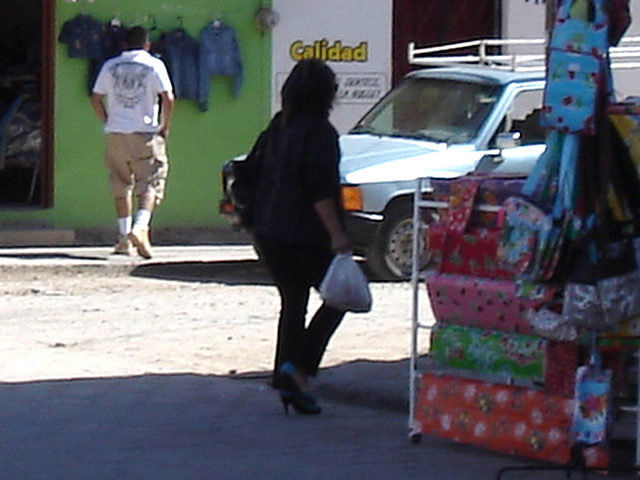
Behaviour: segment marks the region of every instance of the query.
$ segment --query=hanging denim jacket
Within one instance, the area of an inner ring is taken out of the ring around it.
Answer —
[[[95,60],[100,60],[104,58],[104,24],[85,14],[80,14],[64,23],[58,38],[59,42],[64,43],[68,45],[68,54],[70,58],[87,58]]]
[[[104,60],[118,55],[123,51],[127,28],[124,26],[112,20],[104,26],[104,32],[103,44],[104,54]]]
[[[199,106],[201,111],[208,110],[209,84],[211,76],[233,76],[232,93],[234,97],[238,97],[243,80],[243,70],[237,38],[235,30],[221,22],[217,21],[207,25],[201,30],[200,39],[199,62]]]
[[[162,40],[161,52],[170,72],[175,92],[177,98],[184,99],[198,100],[198,94],[199,46],[198,42],[183,29],[176,29],[164,36]]]

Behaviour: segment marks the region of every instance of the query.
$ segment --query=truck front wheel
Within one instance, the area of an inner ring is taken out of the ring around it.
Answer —
[[[412,206],[408,201],[390,206],[385,214],[385,218],[372,247],[365,253],[367,266],[375,278],[383,280],[405,280],[411,277],[412,268],[413,216]],[[428,219],[423,219],[420,226],[419,241],[419,269],[425,268],[429,259],[424,234]]]

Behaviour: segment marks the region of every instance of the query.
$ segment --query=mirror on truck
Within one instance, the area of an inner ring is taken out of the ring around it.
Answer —
[[[522,136],[521,132],[517,131],[512,131],[510,132],[502,132],[497,134],[496,141],[496,147],[501,150],[505,149],[514,148],[521,146],[522,142]]]

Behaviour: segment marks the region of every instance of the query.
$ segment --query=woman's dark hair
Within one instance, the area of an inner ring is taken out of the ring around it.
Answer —
[[[305,59],[296,64],[284,84],[281,92],[282,108],[284,119],[287,123],[301,114],[308,114],[316,116],[327,117],[331,109],[337,87],[335,74],[332,69],[323,62],[316,59]]]

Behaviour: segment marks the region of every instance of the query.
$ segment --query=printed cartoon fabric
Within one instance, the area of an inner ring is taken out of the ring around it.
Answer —
[[[580,139],[578,135],[551,131],[547,137],[546,147],[524,184],[520,195],[511,197],[504,202],[505,221],[498,251],[498,259],[502,264],[511,265],[522,279],[530,282],[547,281],[554,277],[568,233],[571,229],[576,198],[577,159]]]
[[[542,117],[543,125],[568,133],[595,134],[595,111],[601,94],[606,91],[608,80],[608,19],[604,9],[603,0],[595,0],[591,2],[595,10],[593,21],[589,19],[587,4],[582,0],[565,0],[559,6],[549,45],[547,76]],[[585,11],[581,12],[583,5]]]
[[[599,370],[591,366],[580,366],[576,372],[575,403],[571,432],[573,440],[581,444],[590,445],[602,442],[606,439],[609,425],[609,421],[611,378],[611,370]]]
[[[503,264],[512,266],[519,276],[524,274],[533,262],[536,250],[542,248],[551,231],[553,225],[552,220],[540,207],[520,197],[511,197],[504,202],[505,219],[505,226],[498,251],[498,257]]]
[[[542,120],[544,125],[568,133],[595,134],[595,110],[601,86],[604,80],[601,61],[594,56],[562,50],[551,50],[548,59],[548,82],[545,90]]]

